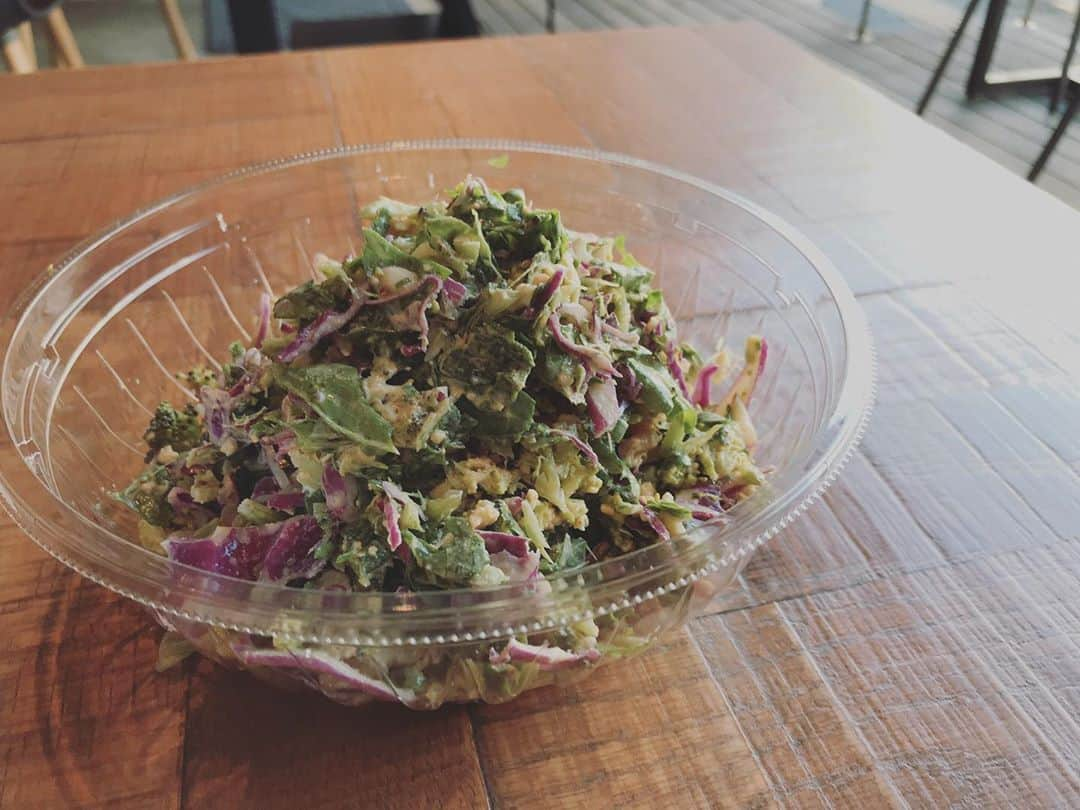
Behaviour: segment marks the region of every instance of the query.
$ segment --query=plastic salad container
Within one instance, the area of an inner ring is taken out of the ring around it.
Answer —
[[[171,635],[225,665],[243,667],[279,684],[306,684],[345,704],[392,699],[414,708],[434,708],[447,701],[503,701],[644,650],[664,631],[683,624],[733,582],[755,549],[790,523],[828,487],[861,435],[873,395],[873,353],[865,320],[850,290],[820,253],[792,228],[734,194],[683,173],[621,155],[541,144],[443,140],[348,147],[257,165],[181,192],[116,223],[82,243],[27,288],[3,322],[2,408],[11,447],[0,456],[0,493],[9,512],[32,540],[78,573],[146,606]],[[677,539],[551,577],[544,589],[515,584],[463,590],[383,593],[308,590],[231,578],[174,562],[137,544],[135,516],[109,496],[140,471],[144,449],[140,440],[150,412],[162,398],[181,402],[186,393],[174,375],[254,333],[262,290],[285,290],[309,277],[313,252],[342,257],[355,247],[357,206],[382,195],[409,201],[427,201],[471,173],[499,188],[523,187],[538,205],[556,209],[574,230],[623,235],[637,258],[653,268],[686,340],[709,348],[722,336],[735,348],[753,332],[767,336],[771,355],[751,411],[759,436],[757,463],[769,472],[767,484],[724,516]],[[569,652],[580,633],[596,636],[589,656]]]

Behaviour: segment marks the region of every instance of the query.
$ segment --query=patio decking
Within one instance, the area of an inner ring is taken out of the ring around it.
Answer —
[[[856,43],[852,38],[862,0],[557,0],[557,30],[690,24],[722,20],[755,19],[841,67],[907,108],[913,108],[961,15],[966,0],[875,0],[869,27],[871,42]],[[1013,171],[1024,175],[1056,125],[1057,115],[1049,113],[1044,94],[1012,95],[967,102],[963,89],[984,12],[980,8],[928,111],[926,119]],[[1065,54],[1075,6],[1065,0],[1037,0],[1030,27],[1018,24],[1027,2],[1012,2],[994,60],[995,68],[1011,69],[1060,64]],[[544,30],[546,0],[472,0],[485,31],[492,34],[539,33]],[[1039,181],[1041,187],[1073,206],[1080,207],[1080,124],[1078,120],[1065,136]]]

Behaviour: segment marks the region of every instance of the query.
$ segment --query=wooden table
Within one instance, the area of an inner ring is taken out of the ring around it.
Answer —
[[[531,693],[509,706],[455,707],[420,715],[384,705],[347,712],[315,696],[290,696],[199,661],[159,676],[152,671],[158,632],[139,608],[81,579],[38,551],[5,519],[0,536],[0,804],[4,807],[474,807],[1055,806],[1080,806],[1080,411],[1075,382],[1080,366],[1076,315],[1080,216],[758,26],[728,25],[337,51],[0,79],[0,164],[5,202],[0,234],[5,299],[74,240],[152,198],[246,162],[343,143],[410,137],[488,135],[602,146],[674,164],[736,189],[802,226],[836,262],[870,313],[880,356],[879,405],[862,448],[823,502],[758,553],[734,590],[689,629],[635,662],[604,670],[575,688]]]

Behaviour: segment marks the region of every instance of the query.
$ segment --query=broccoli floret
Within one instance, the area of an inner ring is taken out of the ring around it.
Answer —
[[[173,485],[166,467],[156,465],[145,471],[125,489],[113,496],[136,512],[150,525],[160,527],[170,527],[173,516],[173,511],[167,501],[167,494]]]
[[[143,437],[148,446],[147,460],[152,459],[162,447],[171,446],[174,451],[183,452],[191,449],[202,443],[202,427],[195,407],[189,403],[181,412],[168,402],[162,402],[157,408]]]
[[[217,385],[217,375],[214,370],[205,366],[197,366],[187,371],[176,375],[183,382],[196,391],[204,386],[213,386]]]

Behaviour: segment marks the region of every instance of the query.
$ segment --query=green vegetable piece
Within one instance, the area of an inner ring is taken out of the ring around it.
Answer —
[[[278,370],[277,381],[282,387],[300,397],[323,418],[330,427],[360,444],[377,452],[397,454],[397,450],[392,441],[392,427],[370,404],[365,397],[360,376],[356,369],[342,364],[324,364],[302,368],[283,368]]]
[[[518,397],[535,363],[533,353],[516,339],[515,335],[491,323],[472,332],[462,345],[448,351],[442,359],[441,369],[444,376],[456,384],[471,403],[482,410],[497,412],[504,410]]]
[[[273,313],[275,318],[302,321],[311,321],[329,309],[340,309],[348,305],[351,298],[351,293],[348,281],[342,277],[332,277],[318,284],[312,281],[305,282],[279,298],[274,304]]]
[[[249,526],[256,525],[263,525],[276,522],[282,519],[283,514],[265,505],[249,499],[244,499],[237,508],[237,520],[235,525]]]
[[[559,543],[552,548],[551,559],[541,559],[540,570],[544,575],[550,575],[562,571],[578,568],[585,564],[589,548],[587,543],[584,539],[568,535]]]
[[[502,438],[508,438],[514,441],[518,440],[532,427],[535,410],[535,400],[523,390],[506,409],[499,413],[484,413],[477,416],[477,423],[482,436]]]
[[[360,587],[366,589],[380,587],[387,571],[393,565],[393,557],[388,547],[380,543],[372,543],[365,545],[357,541],[352,544],[348,550],[338,555],[334,561],[334,567],[352,573]]]
[[[415,257],[395,246],[374,229],[368,228],[363,230],[364,240],[363,252],[360,257],[350,262],[348,268],[351,272],[358,264],[369,275],[379,268],[392,265],[401,267],[420,274],[434,274],[445,279],[451,275],[450,269],[434,261]]]
[[[149,524],[160,527],[169,527],[173,518],[173,511],[167,501],[166,495],[173,485],[166,468],[160,465],[154,465],[143,472],[123,490],[115,495],[116,499],[136,512]]]
[[[697,411],[690,404],[679,398],[675,402],[669,416],[668,427],[661,443],[661,449],[666,455],[670,455],[678,451],[682,446],[685,439],[694,428],[697,422]]]
[[[175,451],[182,452],[192,449],[202,443],[202,427],[195,407],[189,403],[181,412],[167,402],[162,402],[158,406],[143,437],[148,446],[147,460],[151,459],[163,446],[171,446]]]
[[[658,362],[649,358],[638,358],[634,357],[627,360],[642,386],[642,401],[652,412],[669,413],[674,406],[675,401],[673,391],[675,384],[668,371],[662,368]]]
[[[382,207],[378,211],[372,223],[371,228],[381,236],[385,236],[389,230],[391,222],[391,213],[386,207]]]
[[[446,518],[440,527],[436,544],[431,545],[421,542],[414,542],[411,547],[420,567],[443,582],[460,585],[465,584],[480,572],[491,561],[483,540],[472,528],[466,519],[456,517]]]
[[[429,520],[438,523],[442,521],[461,506],[463,495],[462,490],[451,490],[448,494],[440,498],[430,498],[426,501],[425,508],[425,513]]]

